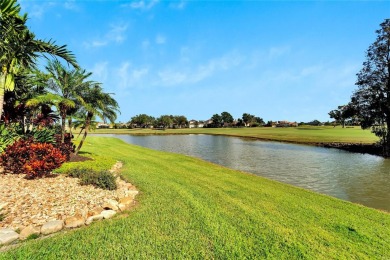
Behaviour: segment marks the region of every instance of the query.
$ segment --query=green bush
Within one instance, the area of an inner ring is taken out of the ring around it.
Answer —
[[[103,170],[98,171],[94,170],[91,168],[73,168],[67,171],[66,170],[66,174],[71,177],[78,178],[80,179],[80,184],[83,185],[92,185],[99,188],[109,190],[113,190],[117,189],[117,185],[115,179],[115,178],[109,171]]]
[[[93,169],[89,168],[73,168],[67,171],[66,170],[66,174],[70,177],[76,178],[80,178],[85,175],[90,174],[88,173],[93,172]]]
[[[92,171],[90,172],[82,175],[80,179],[81,186],[82,185],[93,185],[93,186],[108,190],[113,190],[117,189],[117,185],[115,179],[115,178],[110,172],[106,171]]]
[[[6,127],[5,125],[1,124],[0,125],[0,154],[10,145],[11,145],[21,137],[19,131],[21,131],[20,127],[15,125],[15,126]]]
[[[35,142],[44,143],[50,143],[54,145],[56,142],[55,136],[56,132],[55,129],[43,128],[33,128],[29,134],[33,137]]]

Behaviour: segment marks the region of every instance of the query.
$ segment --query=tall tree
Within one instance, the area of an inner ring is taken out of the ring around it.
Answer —
[[[186,126],[188,122],[187,118],[183,115],[179,115],[181,116],[174,116],[173,119],[174,123],[178,126],[177,127],[181,128]]]
[[[232,115],[228,112],[224,111],[226,112],[222,112],[221,115],[222,122],[230,125],[231,124],[232,124],[234,120]]]
[[[245,124],[245,126],[251,126],[252,123],[255,117],[255,116],[248,113],[244,113],[242,116],[242,119]]]
[[[26,68],[34,68],[36,65],[37,58],[45,54],[55,57],[61,57],[76,67],[78,66],[74,57],[73,54],[66,49],[66,45],[60,46],[56,45],[54,41],[51,40],[47,41],[36,39],[35,35],[30,31],[26,25],[27,18],[27,14],[20,15],[20,6],[16,0],[3,0],[0,3],[0,73],[0,118],[3,112],[4,96],[6,90],[13,91],[15,84],[15,78],[21,69]]]
[[[260,117],[254,117],[254,122],[256,122],[259,126],[263,126],[265,124],[264,120]]]
[[[156,119],[156,123],[158,127],[163,127],[163,129],[165,129],[169,127],[173,124],[173,121],[172,116],[168,115],[161,115],[160,117]]]
[[[331,118],[335,119],[336,123],[340,123],[342,126],[342,128],[345,128],[345,125],[348,119],[350,122],[348,123],[353,123],[354,121],[354,117],[356,116],[357,112],[352,104],[348,104],[346,105],[338,106],[338,109],[333,110],[328,113],[330,117]]]
[[[220,127],[222,124],[222,119],[221,115],[217,114],[214,114],[211,118],[212,122],[213,120],[212,126],[215,127]]]
[[[137,127],[145,128],[153,124],[155,120],[155,118],[146,114],[140,114],[131,118],[131,119],[129,123],[137,125]]]
[[[361,70],[357,75],[357,80],[356,84],[359,88],[352,94],[351,103],[357,110],[361,123],[363,129],[371,128],[373,133],[380,138],[383,149],[384,156],[390,157],[390,19],[386,19],[383,23],[380,24],[380,29],[376,31],[377,35],[376,41],[368,48],[366,55],[366,59]]]

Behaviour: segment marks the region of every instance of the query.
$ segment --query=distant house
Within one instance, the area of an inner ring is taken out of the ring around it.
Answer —
[[[209,119],[210,120],[205,120],[204,123],[204,127],[209,127],[213,126],[213,120]]]
[[[110,128],[110,125],[105,123],[98,122],[97,124],[97,128],[100,128],[98,129],[103,128]]]
[[[203,128],[204,126],[204,121],[190,120],[188,124],[188,127],[191,128]]]
[[[189,124],[189,128],[196,128],[198,125],[198,121],[194,120],[191,120],[187,123],[189,123],[188,126]]]
[[[298,125],[298,123],[297,122],[281,121],[276,121],[278,122],[273,122],[272,127],[297,127]]]

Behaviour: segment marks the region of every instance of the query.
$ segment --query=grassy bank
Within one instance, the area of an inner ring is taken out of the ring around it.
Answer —
[[[322,127],[304,126],[302,127],[280,128],[261,127],[253,128],[205,128],[154,130],[148,129],[97,129],[94,133],[127,134],[139,135],[156,134],[205,134],[222,135],[246,137],[269,140],[280,141],[303,143],[330,143],[334,142],[349,143],[357,143],[370,144],[378,141],[378,138],[368,130],[363,130],[359,127],[350,128],[332,127]]]
[[[29,241],[19,248],[0,254],[0,259],[149,259],[185,258],[206,259],[259,258],[292,259],[300,258],[315,259],[341,258],[346,259],[390,259],[390,215],[385,213],[252,175],[229,169],[190,157],[151,150],[127,144],[117,139],[94,137],[88,139],[83,149],[86,154],[93,157],[99,156],[101,165],[105,165],[102,160],[112,161],[119,160],[124,161],[123,176],[136,185],[141,192],[138,205],[130,212],[118,216],[110,220],[94,223],[90,226],[58,235],[42,240]],[[64,167],[73,167],[77,164],[69,164]],[[88,160],[86,164],[94,163]]]

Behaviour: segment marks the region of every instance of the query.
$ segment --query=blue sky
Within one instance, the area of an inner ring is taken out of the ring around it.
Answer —
[[[379,29],[379,24],[390,17],[390,1],[163,1],[159,0],[115,1],[46,1],[20,0],[23,12],[28,12],[30,29],[41,39],[54,39],[59,44],[66,44],[75,55],[81,67],[93,73],[91,79],[103,83],[104,90],[114,93],[122,111],[117,121],[127,122],[134,115],[144,113],[154,116],[165,114],[184,115],[189,119],[209,119],[213,114],[228,111],[237,119],[244,113],[250,113],[268,120],[310,121],[316,119],[323,121],[329,120],[328,111],[348,102],[355,87],[356,74],[362,67],[366,50],[376,37],[375,30]]]

